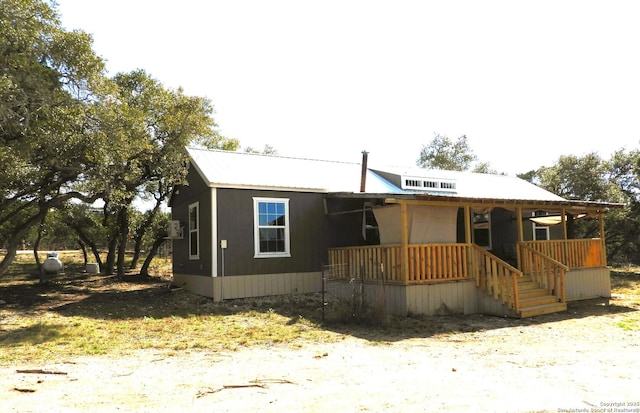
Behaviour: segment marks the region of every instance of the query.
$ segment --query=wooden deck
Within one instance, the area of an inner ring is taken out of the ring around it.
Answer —
[[[518,317],[528,317],[546,313],[566,310],[565,283],[565,274],[571,268],[600,267],[606,262],[601,239],[521,242],[517,244],[518,268],[512,266],[479,246],[469,243],[433,244],[410,244],[404,252],[401,245],[372,246],[333,248],[329,250],[329,261],[331,266],[339,266],[345,270],[338,277],[363,279],[366,283],[382,280],[386,283],[401,285],[419,285],[467,280],[474,280],[476,287],[495,300],[500,302]]]

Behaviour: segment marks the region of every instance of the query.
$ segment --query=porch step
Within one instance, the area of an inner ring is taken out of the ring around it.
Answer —
[[[517,284],[519,301],[519,317],[524,318],[545,314],[566,311],[567,307],[566,303],[560,303],[555,295],[549,295],[546,289],[542,288],[539,282],[534,282],[530,276],[524,276],[519,279]]]
[[[535,288],[533,289],[519,290],[519,296],[520,300],[533,297],[538,297],[548,295],[546,289],[540,288]]]
[[[518,277],[518,283],[523,283],[532,282],[533,280],[531,275],[524,275],[520,277]]]
[[[557,302],[553,303],[539,305],[523,308],[521,307],[519,312],[521,318],[533,317],[539,315],[565,311],[567,310],[567,303],[562,303]]]
[[[554,296],[546,294],[546,290],[544,295],[532,296],[533,297],[523,298],[519,298],[519,309],[534,307],[547,304],[558,303],[558,299]]]
[[[540,289],[540,284],[537,282],[527,281],[529,282],[525,281],[523,282],[519,282],[517,283],[518,291],[525,291],[529,290]]]

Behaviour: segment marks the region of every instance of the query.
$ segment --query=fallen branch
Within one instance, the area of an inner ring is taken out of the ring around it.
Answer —
[[[69,374],[67,372],[38,369],[26,369],[22,370],[16,370],[16,373],[37,374],[44,374],[61,375],[65,375]]]
[[[34,393],[36,391],[35,389],[21,388],[14,387],[13,390],[16,391],[26,393]]]
[[[272,379],[267,378],[263,379],[259,379],[253,380],[249,383],[256,383],[264,385],[269,383],[274,384],[295,384],[295,383],[285,379]]]
[[[257,387],[258,388],[267,388],[267,384],[296,384],[288,380],[282,379],[257,379],[245,384],[240,384],[224,385],[220,387],[216,388],[210,388],[207,390],[197,392],[198,399],[206,394],[213,394],[221,391],[226,389],[247,388]]]

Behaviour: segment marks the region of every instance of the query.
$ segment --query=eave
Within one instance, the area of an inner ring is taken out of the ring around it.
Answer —
[[[622,208],[625,204],[617,203],[587,201],[565,200],[539,200],[507,199],[485,198],[469,198],[444,195],[422,194],[388,194],[366,193],[350,193],[343,192],[339,193],[329,193],[326,197],[333,198],[350,198],[373,199],[383,199],[385,204],[390,204],[403,203],[412,204],[449,205],[467,206],[496,207],[501,207],[507,209],[514,209],[520,207],[531,209],[543,209],[551,207],[563,208],[570,210],[586,210],[594,212],[605,212],[610,209],[615,208]]]

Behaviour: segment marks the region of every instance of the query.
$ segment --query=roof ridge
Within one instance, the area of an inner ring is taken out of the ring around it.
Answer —
[[[357,165],[361,164],[357,162],[352,162],[332,160],[321,159],[304,157],[288,156],[276,154],[267,154],[247,152],[235,151],[228,150],[207,148],[205,147],[188,146],[187,149],[197,150],[209,152],[222,153],[228,153],[243,156],[255,156],[267,158],[290,159],[294,160],[309,161],[323,162],[328,163],[340,164]]]

